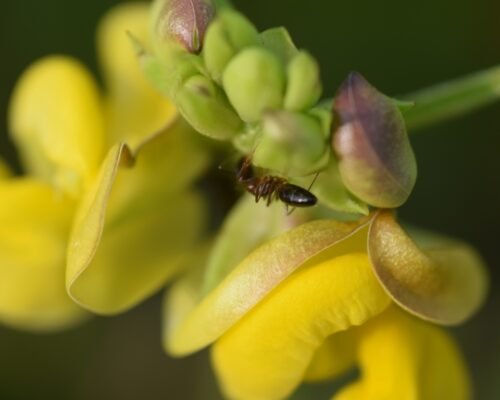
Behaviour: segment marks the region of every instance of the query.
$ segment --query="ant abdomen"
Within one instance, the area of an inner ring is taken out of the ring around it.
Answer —
[[[281,201],[291,206],[298,207],[309,207],[314,206],[317,202],[316,196],[309,191],[294,184],[286,183],[281,186],[278,190],[278,196]]]

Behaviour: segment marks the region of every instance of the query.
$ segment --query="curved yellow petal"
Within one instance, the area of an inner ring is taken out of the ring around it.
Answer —
[[[183,153],[181,146],[179,155],[175,146],[183,136],[175,132],[168,132],[147,145],[140,154],[132,168],[124,168],[133,161],[127,147],[123,145],[114,146],[108,154],[93,188],[87,193],[79,207],[68,251],[68,264],[66,283],[70,295],[79,303],[97,313],[108,314],[118,313],[131,307],[156,291],[167,279],[180,270],[186,256],[204,228],[205,215],[203,205],[199,196],[189,192],[177,193],[187,182],[187,177],[191,177],[201,168],[200,159],[185,171],[176,171],[174,163]],[[172,178],[170,183],[164,176]]]
[[[16,86],[10,107],[10,130],[13,138],[20,150],[22,159],[28,171],[71,194],[77,194],[94,177],[103,156],[104,136],[104,124],[100,100],[96,84],[88,71],[77,61],[68,57],[54,56],[39,60],[23,74]]]
[[[455,344],[445,331],[424,321],[414,318],[396,307],[390,309],[361,328],[359,350],[358,350],[361,373],[360,381],[344,389],[332,399],[337,400],[424,400],[441,400],[445,399],[468,400],[472,398],[469,379],[464,362]]]
[[[326,259],[352,251],[366,251],[367,220],[354,223],[343,223],[332,220],[318,220],[301,225],[265,243],[250,254],[212,291],[192,310],[181,319],[167,323],[164,334],[165,346],[170,354],[180,356],[196,351],[212,343],[269,294],[282,282],[296,270],[307,262],[318,262],[318,259]]]
[[[422,318],[443,324],[458,324],[471,316],[481,305],[486,295],[488,283],[486,269],[479,255],[469,246],[462,242],[434,235],[422,238],[420,248],[417,235],[415,243],[395,221],[392,213],[386,211],[378,214],[372,222],[368,241],[370,258],[380,282],[395,301],[410,312]]]
[[[145,78],[139,65],[139,60],[131,40],[128,35],[131,34],[145,46],[149,44],[149,7],[147,3],[132,2],[114,7],[103,19],[98,30],[98,42],[99,54],[108,90],[107,108],[108,130],[111,142],[116,143],[124,140],[134,152],[148,137],[160,131],[172,121],[177,115],[175,107],[152,88]]]
[[[390,301],[373,274],[367,254],[353,253],[301,268],[289,277],[218,340],[212,347],[212,359],[223,390],[228,398],[247,399],[282,399],[289,395],[301,382],[316,350],[329,335],[364,323],[381,312],[389,305]]]
[[[298,209],[293,215],[287,216],[283,204],[276,202],[268,206],[264,203],[256,204],[253,196],[244,194],[225,219],[224,223],[218,234],[212,251],[207,262],[203,290],[203,294],[206,294],[215,288],[229,272],[233,270],[249,253],[269,239],[298,225],[303,221],[307,220],[304,214],[305,209]]]
[[[116,186],[115,191],[121,191],[124,195],[116,196],[113,200],[125,199],[142,190],[144,196],[163,196],[173,193],[177,193],[188,186],[206,170],[211,160],[211,156],[205,142],[200,141],[200,136],[182,119],[176,119],[168,129],[155,136],[151,136],[141,144],[140,149],[132,149],[127,145],[134,159],[133,168],[123,168],[117,178],[125,183]]]
[[[304,377],[305,381],[313,382],[331,379],[345,372],[350,368],[354,366],[356,361],[357,328],[351,328],[345,331],[338,332],[332,335],[325,340],[316,351]]]
[[[48,331],[60,329],[75,324],[85,317],[86,313],[67,296],[64,283],[65,254],[74,204],[67,198],[56,193],[47,185],[26,178],[0,181],[0,321],[15,328],[39,331]]]

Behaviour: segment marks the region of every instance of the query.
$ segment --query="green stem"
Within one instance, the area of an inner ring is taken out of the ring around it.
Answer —
[[[415,102],[415,106],[404,113],[405,120],[409,130],[412,131],[432,125],[473,111],[481,107],[492,103],[500,98],[500,65],[496,67],[482,71],[451,81],[447,82],[403,96],[403,99]]]

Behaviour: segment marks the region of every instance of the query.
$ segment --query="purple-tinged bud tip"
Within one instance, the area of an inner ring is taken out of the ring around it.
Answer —
[[[206,30],[209,24],[215,16],[215,5],[213,0],[163,0],[157,9],[157,13],[155,17],[155,33],[161,38],[173,39],[182,45],[185,49],[191,53],[198,53],[202,50],[202,45]]]
[[[351,192],[370,205],[385,208],[393,208],[402,205],[407,199],[415,184],[417,172],[415,157],[408,138],[404,121],[401,113],[393,101],[375,88],[359,73],[351,73],[341,86],[334,100],[333,109],[336,121],[333,136],[333,148],[339,159],[339,169],[345,185]]]

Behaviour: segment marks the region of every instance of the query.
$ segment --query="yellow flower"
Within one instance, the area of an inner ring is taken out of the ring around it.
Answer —
[[[58,329],[75,323],[87,315],[76,303],[96,313],[111,314],[128,309],[163,286],[166,281],[182,269],[190,249],[201,233],[204,218],[203,205],[199,196],[188,187],[206,166],[208,158],[191,129],[178,117],[174,107],[151,88],[141,74],[127,31],[144,40],[148,34],[148,5],[129,3],[113,10],[103,19],[98,32],[98,42],[106,87],[104,96],[89,71],[76,60],[62,56],[52,56],[37,62],[24,73],[14,91],[10,109],[10,133],[20,152],[26,175],[13,178],[5,167],[0,168],[0,321],[22,329],[47,330]]]
[[[211,345],[212,360],[222,388],[228,399],[285,399],[305,380],[330,379],[356,364],[362,369],[360,379],[336,395],[335,399],[405,400],[418,399],[430,400],[448,398],[457,400],[470,398],[470,387],[464,363],[452,340],[442,329],[407,313],[402,308],[424,319],[445,324],[459,324],[477,310],[484,298],[487,282],[482,262],[473,249],[461,242],[415,231],[412,238],[399,226],[390,211],[380,211],[357,223],[317,220],[300,225],[265,242],[248,255],[200,299],[201,274],[192,274],[173,286],[166,300],[164,344],[170,355],[183,356]],[[234,236],[236,227],[229,222],[222,230]],[[245,208],[243,199],[236,214]]]

